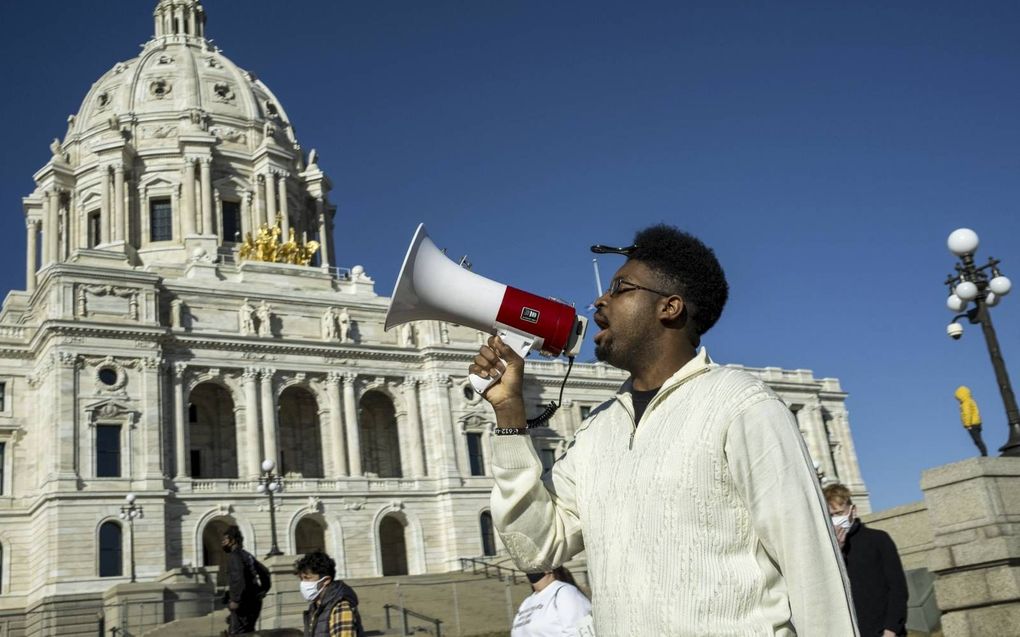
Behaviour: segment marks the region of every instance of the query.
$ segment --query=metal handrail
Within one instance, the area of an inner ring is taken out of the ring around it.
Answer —
[[[487,577],[492,577],[504,581],[509,578],[512,583],[516,585],[518,582],[518,577],[523,577],[524,573],[514,569],[488,563],[488,562],[474,558],[460,558],[461,570],[466,570],[469,564],[472,570],[472,574],[478,574],[478,567],[481,566],[483,574]],[[491,575],[489,569],[495,569],[495,575]],[[504,576],[502,571],[506,571],[508,575]]]
[[[402,614],[402,624],[406,634],[407,626],[407,617],[412,616],[416,618],[433,624],[436,637],[441,637],[441,628],[442,620],[430,617],[404,607],[392,604],[385,604],[384,608],[386,616],[386,626],[387,630],[392,628],[390,612],[392,610],[400,611]]]

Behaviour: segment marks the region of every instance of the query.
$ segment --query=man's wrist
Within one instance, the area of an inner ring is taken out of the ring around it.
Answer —
[[[512,427],[495,427],[493,430],[494,435],[502,436],[509,435],[519,435],[527,433],[527,427],[526,426]]]

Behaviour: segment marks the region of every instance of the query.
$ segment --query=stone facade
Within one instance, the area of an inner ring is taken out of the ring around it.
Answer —
[[[234,65],[205,36],[205,13],[198,0],[160,0],[154,13],[155,33],[136,58],[117,64],[92,86],[63,138],[51,144],[52,159],[35,174],[36,189],[24,199],[27,253],[25,291],[10,291],[0,313],[0,634],[75,634],[75,629],[46,624],[72,607],[93,618],[113,589],[130,581],[132,561],[137,582],[181,585],[219,564],[219,536],[226,524],[239,524],[253,553],[265,554],[271,545],[269,499],[256,492],[262,460],[273,459],[285,485],[273,500],[279,547],[286,556],[322,547],[336,558],[342,576],[363,577],[455,571],[461,557],[477,557],[501,547],[483,534],[491,482],[487,460],[492,411],[470,388],[465,371],[482,338],[478,332],[448,323],[422,322],[385,333],[382,322],[388,305],[362,267],[338,268],[331,240],[336,209],[329,199],[330,181],[319,167],[317,153],[302,151],[280,101],[253,74]],[[852,443],[844,395],[835,379],[816,379],[806,370],[755,369],[794,409],[821,475],[848,483],[866,510],[867,497]],[[566,386],[563,408],[533,437],[543,459],[550,463],[592,407],[609,398],[626,376],[602,364],[577,364]],[[283,234],[321,243],[319,255],[309,266],[239,259],[242,238],[277,221]],[[567,366],[563,361],[529,361],[527,399],[535,412],[556,397]],[[130,492],[144,513],[130,525],[119,516]]]

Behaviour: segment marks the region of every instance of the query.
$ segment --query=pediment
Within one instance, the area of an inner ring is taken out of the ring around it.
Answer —
[[[95,402],[90,404],[84,408],[90,422],[105,421],[124,421],[122,420],[134,421],[139,412],[123,402],[113,399],[108,399]]]

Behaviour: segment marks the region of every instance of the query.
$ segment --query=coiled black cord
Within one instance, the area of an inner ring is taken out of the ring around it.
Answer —
[[[550,402],[538,416],[526,420],[528,429],[540,426],[548,422],[557,411],[562,403],[565,386],[568,379],[574,363],[574,356],[568,357],[568,367],[560,388],[558,402]]]

